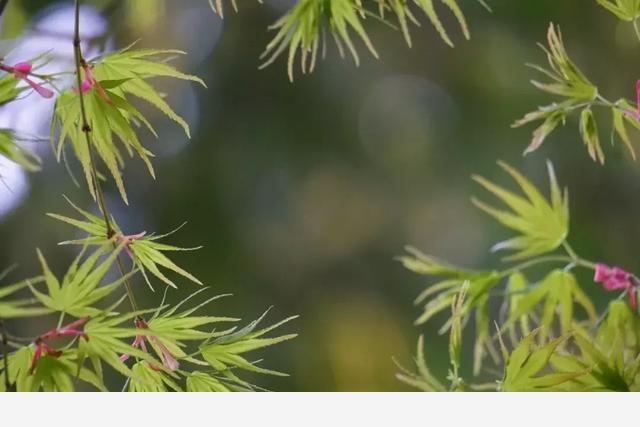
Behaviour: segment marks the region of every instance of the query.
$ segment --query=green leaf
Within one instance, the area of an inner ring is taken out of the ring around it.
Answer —
[[[396,378],[400,381],[412,387],[422,391],[433,392],[443,392],[448,390],[445,387],[430,371],[427,364],[424,351],[424,340],[423,336],[420,336],[417,344],[416,357],[414,360],[417,370],[416,374],[404,368],[396,363],[401,372],[396,374]]]
[[[589,373],[586,383],[590,379],[594,381],[590,388],[594,390],[605,391],[630,391],[630,384],[634,382],[634,377],[626,378],[624,367],[619,366],[615,363],[617,356],[615,353],[610,353],[611,349],[603,349],[595,343],[591,342],[590,338],[579,332],[575,337],[576,343],[580,351],[586,366],[589,368]],[[619,350],[618,346],[614,346],[615,350]]]
[[[232,369],[239,369],[261,374],[281,376],[286,376],[286,374],[263,368],[240,355],[296,338],[297,334],[289,334],[271,338],[261,338],[267,333],[298,317],[296,315],[268,327],[256,331],[256,327],[266,314],[237,332],[232,332],[215,339],[210,343],[206,343],[200,346],[200,353],[206,362],[217,372],[231,380],[238,381],[237,377],[233,374]]]
[[[134,127],[139,123],[144,124],[153,135],[155,131],[143,114],[128,99],[134,97],[148,102],[182,127],[187,135],[190,136],[189,128],[184,119],[175,112],[165,100],[163,95],[147,81],[157,77],[167,77],[196,82],[204,86],[204,82],[198,77],[183,73],[167,63],[171,56],[182,54],[182,51],[153,49],[135,50],[128,48],[91,61],[92,72],[97,82],[84,96],[87,119],[90,126],[89,142],[113,178],[124,201],[128,204],[122,173],[124,166],[124,158],[121,151],[124,148],[130,156],[137,155],[144,163],[151,176],[155,177],[151,160],[153,153],[143,146]],[[79,97],[77,93],[68,90],[59,96],[55,105],[51,128],[54,135],[57,129],[56,152],[59,161],[66,142],[70,141],[73,151],[83,167],[85,178],[94,198],[94,177],[92,171],[92,162],[86,136],[81,127],[82,120]]]
[[[471,282],[466,281],[461,290],[452,303],[452,318],[449,345],[449,355],[454,377],[458,377],[461,364],[462,346],[462,336],[464,311],[463,311],[465,299]]]
[[[532,141],[524,152],[527,154],[537,150],[548,136],[555,130],[560,123],[564,124],[568,115],[575,110],[590,104],[598,97],[598,90],[572,61],[568,55],[559,29],[550,24],[547,36],[548,47],[541,46],[547,57],[549,65],[548,69],[537,65],[529,64],[530,67],[551,80],[545,83],[533,80],[532,84],[540,90],[563,98],[562,102],[555,102],[528,113],[521,119],[516,121],[512,126],[519,127],[529,123],[542,120],[542,124],[534,131]],[[583,138],[588,137],[588,144],[589,152],[593,158],[603,158],[598,141],[594,137],[595,122],[592,117],[585,117],[589,114],[583,109],[583,117],[586,133]]]
[[[560,123],[564,123],[566,116],[566,112],[561,108],[553,108],[548,115],[547,113],[543,122],[533,133],[533,137],[531,142],[524,152],[525,155],[537,150],[542,144],[549,134],[551,134]],[[527,122],[531,120],[531,116],[526,116],[521,122]]]
[[[640,0],[596,0],[598,4],[599,4],[622,20],[630,22],[640,18]]]
[[[634,161],[636,159],[636,155],[626,128],[625,125],[625,113],[621,109],[613,107],[612,110],[613,119],[612,120],[613,125],[612,136],[613,141],[613,133],[617,134],[618,136],[623,142],[627,148],[631,155]]]
[[[55,276],[51,271],[42,253],[38,249],[38,255],[42,267],[47,289],[45,294],[35,286],[29,284],[33,294],[45,307],[78,317],[94,316],[103,312],[94,305],[119,288],[124,281],[131,273],[111,283],[103,285],[102,281],[123,248],[122,244],[114,250],[110,245],[103,245],[82,261],[85,252],[84,248],[78,255],[67,271],[61,282]],[[97,263],[102,256],[107,256],[101,263]]]
[[[205,373],[196,371],[189,374],[186,380],[186,392],[227,392],[231,391],[222,381],[212,376]]]
[[[444,42],[451,47],[454,45],[449,36],[434,7],[433,0],[413,0],[417,7],[425,13],[431,23],[437,31]],[[470,32],[466,20],[457,0],[440,0],[440,2],[452,12],[466,40],[470,40]],[[404,4],[404,6],[408,11],[408,6],[404,1],[394,0],[398,3]],[[482,1],[478,1],[484,6],[488,9],[487,5]]]
[[[445,28],[437,12],[433,0],[414,0],[411,2],[404,0],[377,0],[379,8],[379,14],[382,19],[385,19],[385,12],[388,8],[396,15],[400,28],[408,45],[412,44],[409,28],[409,22],[419,25],[419,22],[411,10],[410,3],[413,3],[418,9],[424,13],[445,43],[451,47],[455,46]],[[439,0],[437,3],[444,5],[453,15],[466,39],[470,39],[470,32],[464,15],[459,5],[457,0]],[[486,2],[478,1],[486,7]]]
[[[183,359],[199,365],[207,365],[200,360],[186,354],[184,350],[188,342],[193,341],[203,342],[221,335],[213,331],[204,331],[199,328],[220,323],[236,322],[240,319],[226,317],[204,316],[196,316],[192,314],[210,303],[222,297],[221,295],[215,296],[191,308],[178,313],[178,309],[204,290],[204,289],[193,293],[172,308],[165,310],[161,306],[157,309],[153,316],[147,323],[148,341],[158,357],[162,359],[163,351],[169,351],[174,358],[178,360]]]
[[[9,74],[4,74],[0,79],[0,105],[3,105],[16,99],[20,93],[25,89],[22,88],[18,88],[19,79],[16,79],[13,75]]]
[[[167,269],[197,284],[202,285],[201,281],[169,259],[163,252],[196,250],[200,248],[183,248],[157,242],[178,230],[162,235],[147,235],[143,232],[136,235],[125,235],[112,217],[110,221],[114,234],[108,238],[104,219],[79,208],[67,199],[70,204],[80,215],[82,219],[76,219],[57,214],[46,214],[53,218],[75,227],[89,234],[89,236],[83,239],[61,242],[61,244],[92,245],[121,245],[132,258],[135,265],[140,271],[148,285],[152,288],[147,271],[173,288],[178,286],[164,274],[160,268]]]
[[[169,251],[186,251],[200,249],[198,248],[182,248],[159,243],[155,242],[156,237],[150,236],[137,239],[130,244],[130,248],[133,255],[135,264],[139,267],[147,283],[152,286],[146,273],[148,271],[165,283],[170,286],[175,288],[178,286],[162,272],[159,267],[162,267],[172,271],[197,284],[202,285],[202,282],[185,270],[178,266],[166,256],[162,252]]]
[[[638,391],[640,387],[640,319],[632,312],[627,303],[617,300],[610,303],[604,320],[593,337],[584,331],[577,332],[575,336],[575,342],[579,351],[573,356],[559,357],[552,359],[553,364],[559,366],[575,366],[586,370],[587,374],[567,384],[566,389],[570,391]]]
[[[443,279],[428,287],[416,298],[415,303],[423,305],[423,313],[415,320],[416,325],[424,324],[443,311],[455,306],[462,291],[466,288],[464,302],[438,331],[443,335],[455,325],[461,329],[467,324],[469,316],[475,313],[476,320],[475,371],[479,371],[483,359],[487,351],[496,360],[497,354],[493,347],[491,337],[489,332],[490,324],[488,313],[489,293],[500,282],[500,273],[493,271],[478,272],[460,269],[449,265],[424,254],[413,248],[409,248],[410,255],[399,258],[406,267],[419,274]],[[456,334],[462,333],[457,330]]]
[[[505,328],[511,328],[516,322],[520,322],[531,317],[535,312],[536,308],[541,307],[542,313],[539,322],[538,336],[544,342],[554,327],[554,322],[558,320],[560,333],[566,336],[574,327],[574,306],[579,305],[587,315],[590,322],[595,323],[597,317],[594,305],[579,285],[575,277],[571,272],[563,270],[554,270],[546,276],[544,280],[537,286],[532,288],[525,293],[520,294],[512,303],[508,320],[505,324]]]
[[[28,171],[33,172],[39,171],[41,162],[40,158],[35,154],[21,147],[20,143],[25,141],[25,138],[21,139],[12,129],[0,129],[0,155],[1,155],[18,164]]]
[[[301,57],[301,65],[303,73],[313,71],[320,49],[324,52],[326,48],[323,36],[325,31],[332,35],[342,56],[345,48],[349,50],[356,64],[359,64],[359,57],[352,40],[352,33],[358,36],[375,58],[379,57],[363,26],[363,20],[364,14],[359,3],[353,1],[333,0],[322,1],[310,0],[300,0],[281,18],[269,28],[277,31],[276,35],[267,46],[262,56],[265,60],[261,69],[271,64],[288,49],[288,76],[293,82],[293,65],[299,50]]]
[[[79,340],[79,351],[94,361],[99,366],[102,362],[106,363],[119,373],[130,378],[136,376],[133,372],[119,357],[124,354],[151,363],[158,367],[163,365],[146,352],[132,346],[128,341],[132,342],[136,335],[147,335],[146,331],[121,325],[126,322],[133,325],[133,320],[136,316],[140,316],[146,312],[135,312],[124,315],[109,317],[102,316],[91,319],[85,324],[84,331],[90,339],[86,340]]]
[[[590,108],[586,108],[581,111],[580,126],[580,133],[584,143],[587,147],[589,155],[594,161],[598,161],[602,164],[604,164],[604,154],[600,145],[597,126],[592,110]]]
[[[34,392],[38,391],[53,392],[70,392],[75,391],[76,378],[102,391],[107,391],[100,376],[90,369],[82,365],[78,352],[74,349],[65,349],[60,357],[56,358],[46,355],[41,358],[34,373],[29,373],[34,350],[31,346],[21,348],[9,355],[9,380],[11,384],[15,384],[18,392]],[[4,378],[3,369],[5,365],[3,361],[0,365],[0,377]],[[0,384],[0,391],[6,391],[4,380]]]
[[[528,258],[550,252],[562,245],[568,235],[569,223],[568,193],[566,189],[563,194],[557,182],[551,162],[547,162],[551,190],[551,196],[548,202],[533,184],[512,167],[503,162],[498,164],[518,183],[526,198],[509,191],[475,174],[473,179],[498,198],[511,209],[511,212],[494,208],[476,199],[472,199],[474,204],[505,226],[521,233],[517,237],[495,244],[492,250],[511,250],[517,252],[505,259],[512,260]]]
[[[28,299],[19,299],[9,300],[7,297],[28,287],[42,282],[45,279],[42,277],[38,277],[29,279],[13,284],[0,286],[0,318],[4,319],[25,318],[39,316],[51,313],[51,309],[44,307],[38,306],[35,301]]]
[[[178,50],[156,49],[148,49],[136,50],[126,49],[103,57],[100,61],[95,63],[93,72],[97,80],[122,81],[122,83],[111,90],[124,103],[128,103],[126,95],[131,95],[146,101],[158,109],[184,129],[186,135],[190,137],[190,132],[187,123],[164,101],[163,96],[146,80],[158,77],[166,77],[195,82],[207,87],[203,80],[195,76],[183,73],[167,63],[173,56],[186,54]],[[126,106],[127,110],[132,107]]]
[[[567,337],[561,337],[543,345],[536,345],[536,337],[537,330],[524,338],[509,356],[505,362],[505,374],[501,388],[504,392],[557,391],[565,383],[585,374],[585,372],[558,372],[544,373],[551,358],[556,352],[559,346],[566,341]]]
[[[478,299],[475,314],[476,332],[475,330],[476,338],[474,348],[474,359],[473,372],[476,376],[480,374],[486,356],[490,355],[494,362],[498,363],[498,354],[496,349],[494,348],[493,341],[490,331],[489,298],[488,292]],[[497,283],[497,280],[492,283]]]
[[[510,275],[507,284],[505,301],[509,308],[508,321],[503,325],[502,329],[507,331],[511,340],[514,345],[518,340],[516,326],[519,326],[520,333],[524,336],[531,334],[531,315],[527,314],[520,314],[517,309],[521,307],[523,299],[529,290],[529,283],[526,277],[520,271]]]
[[[148,361],[142,361],[135,364],[132,368],[133,375],[129,382],[129,391],[134,392],[166,392],[170,390],[179,392],[182,391],[180,387],[171,376],[165,372],[152,368]]]
[[[405,268],[418,274],[430,276],[447,276],[464,279],[474,272],[461,269],[455,266],[450,265],[445,262],[433,257],[426,255],[419,250],[407,245],[406,250],[409,254],[398,257],[398,260],[402,263]]]
[[[221,18],[224,18],[224,10],[223,5],[224,1],[222,0],[208,0],[210,6],[214,12],[218,14]],[[237,13],[238,9],[236,0],[229,0],[235,12],[236,11]],[[262,3],[262,0],[256,0],[260,3]]]
[[[438,14],[433,0],[380,0],[365,2],[358,0],[300,0],[280,19],[270,27],[276,34],[263,53],[262,57],[265,61],[261,68],[271,65],[279,56],[287,55],[289,79],[293,82],[293,66],[299,52],[301,67],[303,74],[314,70],[319,56],[325,57],[327,49],[326,38],[333,38],[341,56],[345,57],[345,51],[349,52],[358,66],[359,56],[353,39],[358,38],[375,58],[379,58],[365,27],[366,17],[386,22],[387,11],[395,16],[407,44],[411,47],[412,41],[409,28],[410,24],[421,25],[412,8],[416,8],[424,14],[447,45],[454,46]],[[434,2],[445,7],[452,13],[466,39],[470,38],[467,22],[457,0],[438,0]],[[216,0],[218,4],[209,3],[214,10],[221,11],[221,0]],[[373,6],[377,2],[377,13],[366,7]],[[478,0],[485,8],[489,9],[484,0]]]

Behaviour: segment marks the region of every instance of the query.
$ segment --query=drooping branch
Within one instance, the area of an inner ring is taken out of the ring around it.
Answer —
[[[110,217],[102,188],[98,176],[95,160],[94,148],[92,142],[92,130],[87,115],[84,96],[82,89],[82,70],[89,67],[83,56],[80,35],[80,0],[75,0],[74,35],[73,41],[75,65],[77,87],[80,105],[81,119],[81,129],[85,137],[88,149],[91,168],[92,179],[96,198],[104,219],[107,232],[107,238],[112,238],[115,232],[111,223]],[[132,288],[125,273],[119,255],[117,261],[118,268],[133,310],[138,312],[138,308]],[[114,242],[114,249],[118,245]]]

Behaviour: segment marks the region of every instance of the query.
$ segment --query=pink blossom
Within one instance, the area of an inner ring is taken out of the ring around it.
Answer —
[[[605,290],[609,291],[622,290],[626,290],[628,296],[632,307],[635,311],[637,308],[637,284],[634,276],[630,273],[618,267],[610,267],[602,263],[597,263],[595,270],[594,281],[597,282],[602,283]]]
[[[14,69],[16,73],[20,73],[24,75],[28,75],[31,72],[32,68],[32,64],[27,62],[21,62],[14,65]]]
[[[89,340],[89,337],[83,332],[76,328],[78,328],[86,323],[89,319],[88,317],[77,320],[59,328],[54,329],[39,336],[35,341],[35,349],[30,366],[29,373],[32,374],[35,370],[39,361],[44,354],[55,358],[62,356],[62,351],[55,350],[45,342],[55,339],[66,336],[80,337]]]
[[[140,348],[143,352],[148,353],[145,341],[149,341],[150,344],[154,345],[158,351],[163,365],[173,372],[179,368],[179,362],[163,342],[154,336],[137,335],[132,343],[132,347],[136,348]],[[141,318],[137,318],[134,322],[136,327],[140,329],[149,329],[148,324]],[[124,362],[130,358],[130,354],[124,354],[120,356],[120,360]],[[151,368],[155,370],[160,370],[161,368],[154,364],[150,364]]]
[[[41,357],[46,354],[48,356],[56,358],[62,355],[62,351],[52,349],[49,345],[39,338],[35,342],[35,349],[29,370],[29,374],[33,374]]]
[[[163,365],[170,369],[172,371],[176,371],[179,367],[179,363],[168,348],[157,338],[154,336],[152,336],[148,339],[153,342],[160,351],[160,355]]]
[[[116,234],[114,237],[115,241],[119,244],[124,242],[124,249],[131,259],[134,259],[134,255],[131,249],[131,244],[138,240],[142,238],[146,235],[145,231],[139,233],[131,235]]]
[[[13,67],[3,64],[0,65],[0,69],[13,74],[15,78],[20,79],[24,81],[35,91],[40,95],[45,98],[51,98],[55,95],[53,91],[30,79],[29,76],[32,70],[32,64],[27,62],[21,62],[14,65]]]
[[[85,79],[82,81],[80,89],[82,93],[86,93],[95,87],[99,95],[103,100],[109,104],[113,104],[113,102],[104,89],[100,83],[95,77],[92,71],[93,67],[91,64],[84,62],[82,66],[85,72]]]
[[[86,78],[82,81],[81,85],[81,89],[82,93],[86,93],[90,91],[93,85],[92,81],[90,79]]]

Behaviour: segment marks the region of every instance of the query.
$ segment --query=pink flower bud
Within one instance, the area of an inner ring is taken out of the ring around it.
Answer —
[[[82,81],[81,86],[81,88],[80,86],[82,93],[86,93],[90,91],[93,85],[92,79],[86,78]]]
[[[145,341],[149,342],[159,355],[163,365],[170,370],[174,371],[178,369],[180,365],[179,362],[166,345],[154,335],[137,335],[132,343],[132,347],[137,348],[141,348],[143,352],[148,353]],[[149,329],[148,324],[141,318],[137,318],[134,322],[135,326],[140,329]],[[124,362],[131,357],[127,354],[120,355],[120,360]],[[155,370],[160,370],[163,368],[151,362],[150,367]],[[144,232],[137,235],[129,236],[130,237],[141,237],[145,234]]]
[[[625,290],[629,299],[631,307],[635,310],[637,309],[637,283],[632,274],[619,267],[614,267],[612,268],[602,263],[596,263],[595,270],[594,281],[597,282],[602,283],[605,290],[609,291],[620,290]]]
[[[32,64],[28,62],[21,62],[14,65],[14,70],[19,73],[25,74],[25,75],[30,73],[32,69]]]
[[[60,357],[62,354],[62,350],[56,350],[49,346],[46,341],[53,340],[61,337],[70,336],[83,338],[88,341],[89,337],[84,332],[77,329],[86,323],[89,319],[88,317],[77,320],[66,325],[52,330],[43,334],[34,341],[35,349],[29,370],[29,374],[33,374],[37,367],[39,360],[45,355],[56,358]]]
[[[10,67],[9,70],[12,70],[13,74],[16,79],[20,79],[25,81],[29,86],[41,96],[48,99],[54,97],[54,92],[38,83],[35,82],[28,77],[31,72],[32,68],[32,64],[28,62],[21,62],[14,65],[14,67]]]
[[[604,282],[611,274],[611,269],[605,264],[601,263],[597,263],[596,266],[595,270],[594,281],[599,282]]]

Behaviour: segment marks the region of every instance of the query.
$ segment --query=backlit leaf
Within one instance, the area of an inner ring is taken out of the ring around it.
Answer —
[[[564,195],[558,185],[552,165],[548,161],[548,170],[550,182],[550,200],[545,199],[535,186],[515,169],[503,162],[499,162],[500,166],[516,181],[522,190],[525,197],[518,195],[491,182],[482,177],[476,175],[472,178],[503,202],[511,211],[501,210],[490,206],[474,198],[473,203],[505,226],[518,232],[518,236],[494,245],[493,250],[509,250],[517,252],[508,257],[509,260],[528,258],[553,251],[563,243],[568,235],[569,225],[568,193],[565,188]]]

